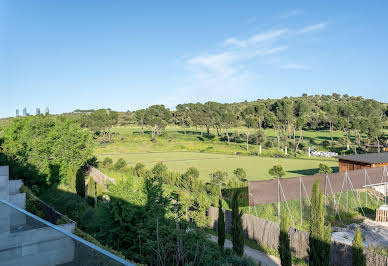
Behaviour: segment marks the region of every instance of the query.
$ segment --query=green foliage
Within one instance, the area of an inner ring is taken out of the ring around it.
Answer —
[[[241,181],[245,181],[246,179],[246,173],[244,169],[242,168],[236,168],[233,172],[237,179]]]
[[[221,251],[225,250],[224,249],[225,237],[225,222],[224,213],[222,207],[222,201],[223,200],[219,199],[218,218],[217,223],[218,241],[218,245]]]
[[[108,157],[105,157],[102,163],[103,166],[106,167],[111,167],[113,163],[113,162],[112,158]]]
[[[4,163],[10,165],[12,175],[23,179],[24,183],[28,186],[36,185],[39,187],[56,183],[63,182],[71,185],[73,191],[75,191],[75,176],[78,169],[86,163],[88,159],[92,157],[92,153],[94,145],[91,135],[80,127],[80,125],[70,118],[46,116],[29,116],[31,117],[16,118],[6,125],[2,133],[3,142],[1,146],[2,151],[6,159],[2,159]]]
[[[154,105],[152,106],[151,106],[145,110],[144,119],[144,124],[150,126],[152,129],[152,137],[153,139],[156,135],[160,135],[162,130],[165,128],[172,117],[171,112],[163,105]]]
[[[365,266],[366,264],[366,259],[364,253],[364,249],[362,241],[363,241],[362,236],[360,230],[360,228],[357,228],[354,238],[352,242],[352,265],[357,266]]]
[[[319,165],[319,169],[318,173],[323,174],[329,174],[333,172],[332,168],[325,164],[320,163]]]
[[[319,191],[319,179],[314,183],[312,192],[311,203],[310,231],[309,240],[310,245],[309,256],[309,265],[319,265],[325,266],[330,264],[330,251],[331,231],[331,227],[326,228],[324,222],[325,224],[324,211],[324,200],[323,193]]]
[[[143,176],[144,172],[145,165],[141,163],[136,163],[135,168],[134,166],[134,171],[135,175],[139,177],[142,176]]]
[[[158,162],[152,169],[152,173],[155,179],[162,180],[166,177],[167,173],[167,169],[168,170],[166,165],[162,162]]]
[[[237,192],[233,194],[232,205],[232,221],[231,230],[233,249],[236,254],[241,257],[243,255],[244,251],[244,235],[242,223],[242,212],[239,211],[238,202],[239,193]]]
[[[194,167],[191,167],[186,170],[186,171],[182,176],[182,187],[183,187],[191,191],[195,191],[199,187],[195,185],[198,184],[199,173],[198,169]]]
[[[101,109],[85,114],[83,114],[80,119],[81,123],[82,126],[87,128],[92,132],[98,135],[100,135],[104,137],[104,139],[107,135],[110,141],[111,139],[111,130],[113,126],[117,124],[118,120],[118,113],[109,109]]]
[[[219,192],[222,197],[221,188],[221,187],[225,182],[228,175],[227,172],[223,172],[218,170],[210,174],[210,179],[212,184],[217,185],[219,188]]]
[[[125,168],[127,164],[126,162],[123,158],[119,158],[116,162],[113,167],[115,170],[119,170],[124,168],[124,166]]]
[[[268,171],[270,172],[268,172],[271,176],[280,178],[285,175],[285,173],[282,166],[280,165],[275,165]]]
[[[292,266],[292,259],[290,245],[290,241],[288,233],[288,227],[289,229],[288,220],[288,216],[286,215],[282,215],[280,223],[280,227],[279,242],[278,250],[280,257],[282,266]]]
[[[89,204],[93,206],[94,206],[96,199],[96,184],[93,178],[91,177],[89,177],[88,188],[88,192],[87,192]]]
[[[76,175],[76,193],[81,197],[85,197],[85,174],[81,167],[77,172]]]

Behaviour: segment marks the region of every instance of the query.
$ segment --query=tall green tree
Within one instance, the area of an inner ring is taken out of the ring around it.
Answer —
[[[363,245],[362,241],[363,241],[360,230],[360,228],[357,228],[354,238],[352,242],[352,265],[357,266],[365,266],[366,264],[366,259],[364,253]]]
[[[81,167],[79,168],[76,174],[76,190],[77,194],[81,197],[85,197],[85,174]]]
[[[144,120],[144,124],[150,126],[152,129],[152,137],[153,139],[156,135],[160,135],[162,130],[165,128],[171,119],[172,116],[170,110],[163,105],[153,105],[146,109],[145,112]]]
[[[221,186],[225,183],[225,182],[228,175],[227,172],[223,172],[218,170],[210,174],[210,179],[213,184],[218,186],[219,190],[219,194],[221,198],[222,196]]]
[[[309,256],[309,265],[314,266],[326,266],[330,265],[330,254],[331,232],[331,226],[325,227],[324,208],[324,198],[323,193],[319,191],[319,179],[314,183],[312,192],[311,203],[310,227],[309,244],[310,242]]]
[[[220,197],[219,201],[218,216],[217,226],[218,238],[218,245],[221,251],[225,250],[224,249],[225,237],[225,226],[224,213],[222,207],[222,201]]]
[[[282,215],[281,217],[280,228],[279,241],[278,250],[280,257],[282,266],[292,266],[292,261],[290,245],[290,241],[288,233],[288,227],[289,229],[288,220],[288,216],[286,215]]]
[[[326,164],[320,163],[319,165],[319,169],[318,173],[321,174],[329,174],[333,172],[332,168],[330,167]]]
[[[235,192],[233,195],[232,200],[232,219],[231,230],[233,249],[235,253],[239,256],[242,256],[244,252],[244,233],[242,223],[242,211],[239,211],[238,202],[239,196],[239,192]]]
[[[141,126],[141,129],[143,135],[144,133],[144,127],[145,113],[145,109],[140,109],[135,111],[135,115],[136,123]]]
[[[284,176],[285,174],[285,173],[282,166],[280,165],[274,165],[269,171],[268,173],[272,176],[275,177],[280,178]]]

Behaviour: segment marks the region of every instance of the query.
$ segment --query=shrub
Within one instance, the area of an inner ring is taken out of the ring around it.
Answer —
[[[330,142],[327,140],[323,140],[325,141],[322,141],[321,145],[325,147],[329,147],[330,146]]]
[[[162,181],[164,177],[167,173],[167,167],[163,162],[159,162],[155,164],[155,165],[152,169],[152,171],[154,178],[158,179]]]
[[[104,167],[109,167],[113,164],[113,160],[109,157],[105,157],[102,163]]]
[[[265,142],[264,145],[265,148],[272,148],[274,146],[272,141],[269,140]]]
[[[118,161],[114,164],[114,168],[115,170],[119,170],[123,168],[127,165],[126,161],[122,158],[118,159]]]
[[[364,266],[366,265],[366,261],[365,256],[363,253],[363,247],[362,238],[360,230],[358,227],[355,233],[354,239],[352,242],[352,264],[355,265],[360,266]]]
[[[142,176],[143,176],[145,167],[145,165],[139,162],[137,163],[136,164],[134,168],[134,171],[135,175],[139,177]]]
[[[244,169],[242,168],[236,168],[233,172],[237,179],[241,181],[245,181],[246,179],[246,173]]]

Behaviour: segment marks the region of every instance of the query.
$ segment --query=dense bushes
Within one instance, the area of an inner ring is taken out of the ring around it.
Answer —
[[[31,187],[35,185],[39,187],[56,183],[63,182],[69,185],[75,192],[76,177],[76,173],[79,168],[84,165],[87,160],[92,157],[93,143],[92,138],[88,132],[82,129],[78,123],[71,119],[61,117],[39,116],[15,118],[3,128],[1,150],[3,154],[0,159],[0,163],[10,165],[11,175],[22,179],[27,186]]]
[[[103,245],[118,251],[126,257],[138,263],[151,265],[162,259],[166,265],[178,264],[215,265],[254,265],[251,261],[245,258],[240,258],[230,251],[223,253],[218,249],[217,244],[209,241],[205,233],[185,218],[186,207],[185,202],[191,198],[184,194],[176,197],[170,197],[163,189],[160,182],[156,179],[133,176],[129,171],[125,171],[126,176],[117,180],[117,185],[110,186],[109,202],[100,201],[93,207],[88,204],[87,200],[72,193],[66,192],[66,187],[57,188],[53,187],[42,192],[41,197],[48,202],[77,222],[79,228],[92,236]],[[204,201],[199,196],[198,201]],[[174,198],[178,201],[170,201]]]

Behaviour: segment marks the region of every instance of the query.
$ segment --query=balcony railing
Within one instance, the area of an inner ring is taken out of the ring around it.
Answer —
[[[46,266],[61,265],[65,266],[82,265],[134,265],[127,261],[77,236],[66,230],[66,225],[54,225],[4,200],[0,200],[0,266],[10,265],[21,266],[19,265]]]

